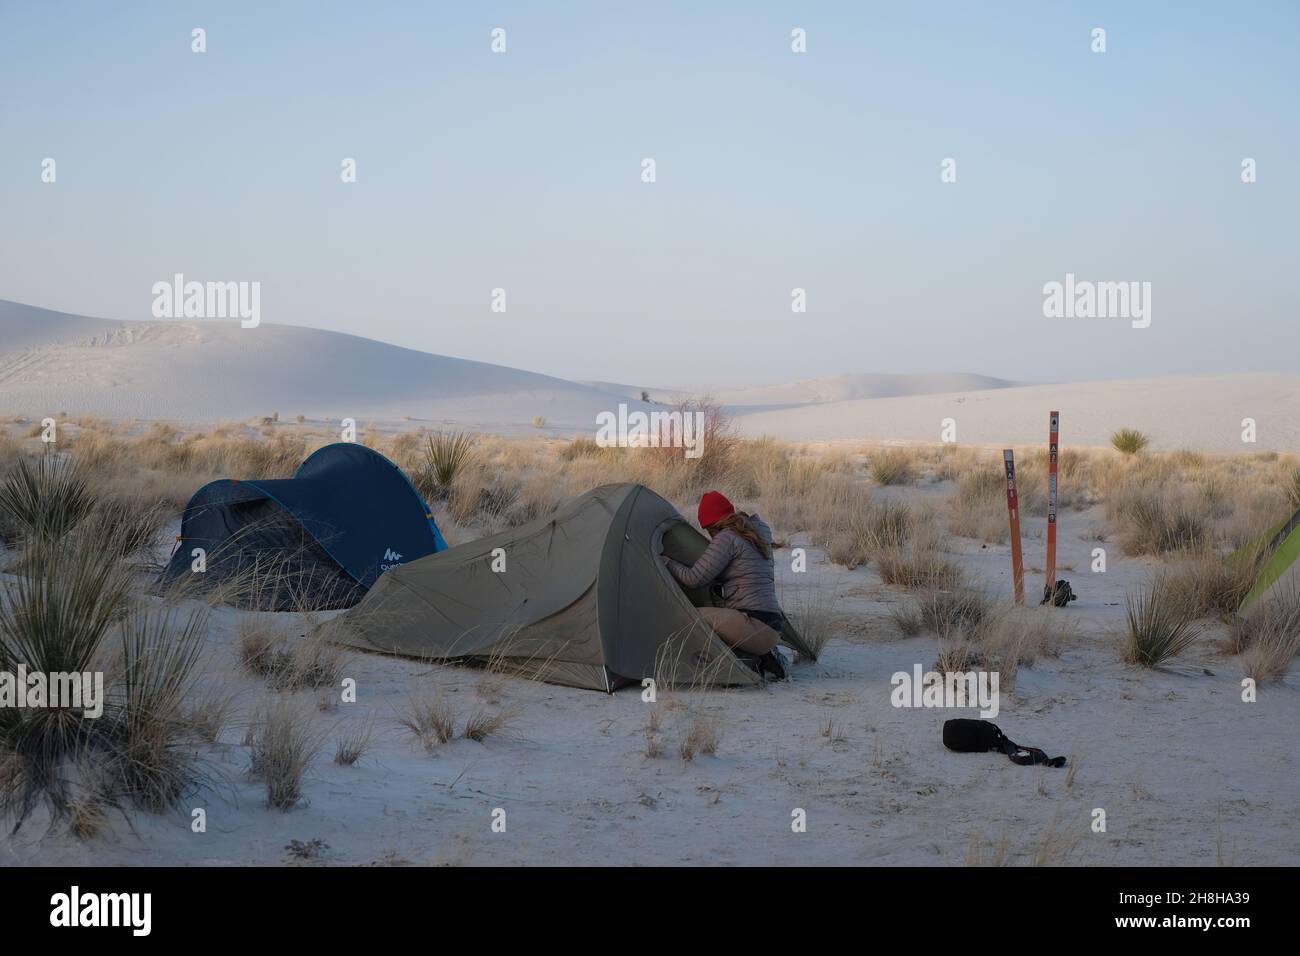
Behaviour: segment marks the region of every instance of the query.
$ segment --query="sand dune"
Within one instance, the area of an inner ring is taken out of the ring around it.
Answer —
[[[535,415],[560,428],[593,429],[596,414],[629,399],[566,380],[496,365],[415,351],[351,335],[300,327],[269,325],[244,330],[235,322],[142,321],[122,322],[73,316],[0,300],[0,408],[12,414],[92,413],[110,418],[209,420],[272,414],[338,419],[343,417],[452,422],[505,431],[532,427]]]
[[[738,418],[743,434],[803,441],[856,439],[874,441],[939,442],[944,419],[954,419],[960,444],[995,445],[1040,444],[1046,441],[1047,415],[1053,409],[1061,410],[1063,445],[1104,446],[1115,429],[1133,426],[1151,435],[1153,449],[1190,448],[1218,452],[1284,451],[1300,449],[1300,374],[1245,374],[1046,385],[840,402],[749,414]],[[1253,445],[1242,441],[1242,421],[1248,417],[1256,422],[1257,440]]]
[[[76,316],[0,300],[0,409],[6,414],[90,413],[113,419],[161,419],[200,421],[270,415],[452,425],[509,434],[532,430],[539,416],[549,430],[572,434],[593,432],[598,414],[624,403],[640,408],[641,387],[605,382],[581,383],[502,366],[421,352],[350,335],[301,327],[268,325],[243,330],[236,322],[114,321]],[[944,419],[955,419],[959,443],[984,445],[1041,444],[1049,410],[1061,410],[1065,446],[1102,446],[1117,427],[1134,427],[1151,434],[1154,448],[1189,448],[1226,452],[1300,449],[1300,375],[1268,373],[1026,386],[976,374],[848,374],[788,384],[714,389],[710,394],[731,410],[742,434],[800,441],[844,440],[939,442]],[[701,390],[649,388],[651,400],[671,403]],[[1256,422],[1257,442],[1242,442],[1243,418]]]

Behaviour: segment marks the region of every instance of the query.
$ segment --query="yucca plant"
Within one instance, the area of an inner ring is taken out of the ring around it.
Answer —
[[[0,510],[29,542],[40,543],[60,540],[71,531],[90,513],[93,503],[85,470],[77,463],[47,455],[35,459],[21,458],[0,482]]]
[[[20,664],[30,673],[83,673],[95,671],[102,658],[101,648],[128,601],[130,579],[118,564],[85,547],[63,542],[29,548],[23,574],[12,578],[0,588],[0,668],[13,673]],[[56,820],[68,814],[73,787],[62,771],[85,749],[103,742],[99,735],[106,726],[69,707],[0,708],[0,760],[6,757],[15,771],[5,775],[0,804],[16,816],[16,830],[43,799]]]
[[[1186,606],[1173,598],[1167,582],[1157,577],[1146,592],[1126,597],[1127,628],[1125,658],[1127,662],[1150,668],[1161,667],[1180,655],[1194,644],[1203,631],[1191,620]]]
[[[438,432],[428,436],[426,440],[426,462],[422,473],[421,492],[430,498],[443,499],[449,495],[456,478],[472,460],[475,439],[473,435],[460,431],[447,433]]]
[[[191,724],[183,703],[191,687],[203,645],[206,617],[204,609],[192,611],[177,623],[175,610],[165,609],[134,615],[123,624],[121,707],[114,715],[116,752],[116,782],[120,791],[148,810],[159,811],[169,808],[197,783],[199,776],[195,755],[189,743]]]
[[[1134,455],[1146,448],[1150,442],[1150,438],[1142,432],[1129,428],[1121,428],[1111,435],[1110,442],[1115,449],[1128,456]]]

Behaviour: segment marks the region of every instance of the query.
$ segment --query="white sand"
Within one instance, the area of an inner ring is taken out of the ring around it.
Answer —
[[[1300,374],[1244,374],[1049,385],[840,402],[744,415],[737,420],[746,436],[766,435],[795,441],[844,440],[939,442],[945,418],[955,420],[958,443],[997,447],[1045,443],[1048,413],[1054,409],[1061,411],[1062,447],[1105,446],[1115,429],[1132,426],[1151,436],[1153,449],[1187,448],[1221,453],[1300,450]],[[1255,419],[1256,443],[1242,442],[1243,420]]]
[[[42,840],[39,820],[0,847],[0,864],[287,863],[287,842],[320,838],[330,846],[320,861],[335,864],[863,864],[964,865],[973,834],[988,842],[1009,841],[1010,863],[1029,863],[1053,829],[1075,843],[1070,863],[1153,865],[1282,865],[1300,859],[1300,828],[1295,827],[1300,697],[1294,672],[1286,685],[1265,685],[1256,704],[1240,702],[1236,663],[1210,653],[1178,672],[1147,672],[1121,664],[1112,631],[1121,618],[1123,595],[1146,572],[1145,562],[1115,556],[1106,575],[1067,570],[1082,598],[1059,614],[1077,623],[1080,638],[1058,659],[1045,658],[1022,670],[996,721],[1014,740],[1072,756],[1080,765],[1072,788],[1064,770],[1015,766],[998,754],[957,755],[940,745],[941,722],[972,711],[896,709],[890,705],[891,674],[935,662],[933,638],[896,639],[886,617],[890,608],[910,598],[880,584],[873,571],[828,567],[814,548],[810,584],[839,594],[837,636],[819,664],[796,667],[792,681],[760,689],[669,695],[661,758],[645,756],[646,706],[634,689],[611,695],[507,678],[498,702],[519,712],[511,735],[478,743],[458,739],[428,755],[396,723],[412,690],[444,687],[462,718],[485,701],[476,694],[480,672],[358,654],[346,670],[359,684],[360,702],[314,718],[328,739],[310,774],[303,804],[287,813],[266,808],[260,784],[248,777],[242,726],[232,726],[209,756],[222,783],[185,803],[208,810],[209,832],[192,834],[188,815],[133,815],[134,830],[115,817],[109,835],[87,846],[58,834]],[[238,675],[232,646],[240,611],[216,614],[208,674],[240,689],[245,708],[264,693],[262,683]],[[1006,548],[956,542],[962,564],[1000,596],[1009,593]],[[715,719],[722,735],[717,755],[684,762],[675,750],[693,714]],[[376,728],[374,748],[352,769],[331,764],[337,731],[367,720]],[[1079,536],[1092,518],[1071,513],[1062,520],[1061,563],[1086,569],[1090,543]],[[807,810],[808,832],[790,832],[794,808]],[[784,550],[777,555],[783,586],[795,587]],[[506,810],[507,833],[491,832],[491,813]],[[1091,831],[1094,808],[1106,810],[1107,832]],[[1041,560],[1041,539],[1026,543],[1027,562]],[[844,740],[828,741],[820,732],[828,717]]]

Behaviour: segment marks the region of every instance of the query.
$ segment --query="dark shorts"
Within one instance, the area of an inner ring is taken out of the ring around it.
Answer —
[[[781,631],[784,620],[784,615],[779,612],[761,611],[742,609],[737,609],[742,613],[753,619],[760,621],[777,632]]]

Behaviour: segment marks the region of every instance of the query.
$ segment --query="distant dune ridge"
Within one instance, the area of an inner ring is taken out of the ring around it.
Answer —
[[[616,411],[620,402],[645,411],[640,386],[603,382],[576,382],[508,367],[421,352],[342,333],[270,324],[243,330],[236,321],[115,321],[78,316],[0,300],[0,411],[7,415],[93,414],[112,419],[161,419],[197,422],[280,414],[281,418],[340,419],[462,427],[513,435],[534,431],[539,417],[548,433],[594,434],[598,413]],[[1115,428],[1133,427],[1149,433],[1156,449],[1189,448],[1221,452],[1300,451],[1300,376],[1288,373],[1261,373],[1031,386],[974,374],[843,374],[786,384],[705,388],[644,388],[653,402],[670,403],[704,391],[729,408],[742,434],[798,441],[844,440],[938,442],[944,419],[955,419],[958,443],[1000,446],[1044,443],[1048,411],[1061,409],[1064,446],[1104,446]],[[1255,419],[1257,443],[1242,442],[1242,420]]]
[[[466,423],[486,428],[530,427],[535,416],[563,428],[594,428],[596,414],[628,399],[592,387],[545,375],[480,362],[425,353],[346,334],[300,327],[263,324],[255,329],[241,329],[239,323],[172,320],[125,322],[86,318],[0,300],[0,407],[15,414],[47,414],[65,410],[115,418],[198,420],[239,419],[278,412],[283,417],[401,419],[407,418]]]

